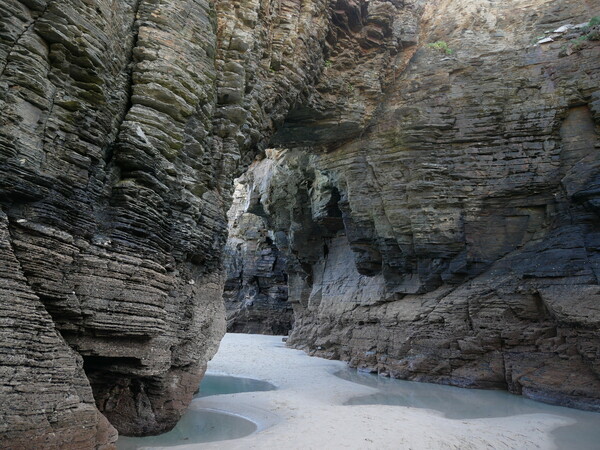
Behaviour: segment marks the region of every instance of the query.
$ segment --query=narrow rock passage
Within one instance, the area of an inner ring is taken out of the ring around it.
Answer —
[[[600,1],[591,0],[0,0],[0,449],[113,450],[116,436],[146,436],[170,431],[185,413],[225,330],[288,334],[290,347],[400,379],[496,389],[555,404],[600,412]],[[273,380],[282,390],[193,402],[262,417],[262,432],[230,445],[251,448],[409,447],[548,448],[547,430],[556,424],[546,417],[457,421],[396,406],[342,405],[360,389],[330,376],[337,366],[277,347],[282,342],[238,337],[224,343],[225,354],[212,369]],[[235,234],[234,246],[227,246],[227,211],[234,199],[233,181],[244,172],[247,200]],[[225,303],[237,303],[244,324],[225,316],[222,294],[225,285]]]

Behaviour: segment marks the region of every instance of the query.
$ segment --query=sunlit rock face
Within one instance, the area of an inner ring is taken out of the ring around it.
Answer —
[[[224,263],[227,273],[223,296],[226,310],[227,332],[240,333],[287,335],[291,329],[293,321],[293,309],[288,301],[288,288],[285,256],[279,250],[275,244],[275,235],[270,231],[263,210],[248,210],[247,206],[248,190],[252,185],[244,176],[236,180],[232,206],[228,212],[229,226],[229,233],[224,252]]]
[[[0,283],[2,318],[0,333],[0,447],[110,448],[118,431],[132,435],[160,433],[172,427],[185,409],[225,329],[223,249],[234,178],[268,145],[291,149],[254,165],[249,200],[273,236],[271,250],[287,261],[289,300],[295,303],[296,327],[290,341],[296,346],[396,376],[472,386],[505,387],[540,399],[589,408],[598,405],[597,268],[599,44],[592,39],[571,43],[584,32],[569,30],[548,43],[532,46],[537,37],[566,23],[579,24],[600,13],[595,1],[514,1],[216,0],[155,1],[151,0],[4,0],[0,5]]]
[[[370,3],[356,27],[344,27],[327,58],[328,64],[308,103],[293,111],[272,142],[284,149],[257,163],[246,176],[253,180],[247,208],[264,212],[279,249],[288,257],[289,299],[295,310],[295,325],[288,343],[316,355],[349,360],[351,365],[400,378],[465,386],[506,389],[538,400],[600,411],[600,316],[598,195],[600,104],[600,42],[588,36],[589,29],[550,33],[551,42],[535,45],[546,33],[566,24],[581,24],[600,13],[598,5],[564,2],[451,2],[434,4],[413,3],[400,11],[411,18],[385,25],[383,29],[404,31],[399,52],[384,55],[387,65],[374,66],[380,46],[373,50],[362,39],[372,19]]]

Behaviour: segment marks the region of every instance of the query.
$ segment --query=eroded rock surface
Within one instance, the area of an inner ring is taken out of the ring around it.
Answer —
[[[322,43],[329,25],[326,1],[228,1],[188,0],[175,2],[98,0],[87,2],[65,0],[6,0],[0,4],[0,186],[3,223],[2,244],[15,271],[5,270],[6,284],[1,301],[10,312],[3,331],[23,341],[21,345],[36,352],[31,362],[48,365],[32,375],[12,357],[11,343],[2,357],[2,389],[19,401],[0,407],[1,447],[22,448],[31,436],[47,436],[46,446],[88,448],[110,444],[107,433],[96,433],[106,422],[93,406],[91,394],[93,389],[96,406],[122,433],[139,436],[169,430],[184,411],[224,331],[222,248],[224,244],[233,180],[241,160],[252,157],[322,69]],[[24,328],[23,322],[10,318],[31,316],[40,332]],[[66,422],[90,430],[74,436]],[[39,356],[47,346],[55,349],[56,356]],[[29,396],[15,395],[24,388]],[[41,422],[48,415],[52,416],[42,428]]]
[[[219,297],[222,282],[218,247],[225,232],[224,201],[215,185],[220,175],[202,165],[202,156],[212,161],[212,148],[205,138],[212,117],[205,111],[213,103],[215,70],[210,54],[215,54],[214,24],[208,2],[194,1],[159,5],[154,2],[114,1],[80,2],[59,1],[33,2],[7,1],[2,4],[5,27],[2,37],[0,99],[2,114],[0,136],[2,210],[7,219],[5,244],[11,247],[31,297],[49,314],[47,332],[58,332],[83,359],[83,368],[93,388],[99,410],[123,433],[140,434],[170,429],[183,413],[224,330]],[[47,374],[47,388],[30,380],[31,403],[23,399],[22,409],[36,413],[78,404],[76,398],[59,395],[70,383]],[[79,367],[77,383],[86,386],[87,397],[81,396],[81,409],[92,399],[88,380],[82,375],[81,358],[70,351],[71,364]],[[10,431],[16,424],[5,412],[2,422]],[[91,407],[88,427],[97,426],[92,417],[102,417]],[[182,387],[177,397],[163,386]],[[55,435],[53,445],[62,447],[61,435]],[[13,303],[10,293],[2,301]]]
[[[228,213],[229,221],[229,234],[225,249],[224,263],[227,270],[227,277],[223,295],[225,303],[228,332],[279,335],[287,335],[293,325],[293,309],[288,300],[288,288],[286,268],[286,259],[274,243],[275,239],[261,210],[247,211],[248,188],[252,187],[252,183],[246,175],[237,180],[232,206]],[[252,165],[249,174],[253,173]]]
[[[347,77],[344,82],[353,85],[343,108],[317,115],[294,111],[273,142],[291,149],[261,162],[253,169],[254,191],[249,198],[249,208],[265,210],[279,249],[288,256],[289,299],[294,305],[295,325],[288,344],[316,355],[349,360],[352,365],[395,377],[470,387],[502,388],[542,401],[600,411],[600,288],[598,280],[599,234],[596,200],[599,165],[600,42],[581,38],[582,32],[555,33],[553,40],[535,46],[537,36],[567,23],[578,24],[599,13],[597,5],[562,2],[450,2],[435,5],[414,2],[412,11],[416,28],[395,58],[397,71],[386,72],[378,88],[369,84],[369,72],[346,72],[348,53],[359,61],[366,57],[360,45],[341,54],[331,53],[330,63],[307,106],[326,104],[322,97],[342,98],[343,86],[332,93],[330,78]],[[346,142],[337,146],[327,137],[338,133],[343,119],[330,121],[318,117],[354,115],[351,105],[379,105],[361,111]],[[346,34],[360,44],[361,27]]]
[[[3,311],[1,377],[0,445],[9,448],[92,448],[113,445],[115,434],[105,417],[123,434],[156,434],[173,426],[186,407],[225,328],[221,291],[225,280],[222,258],[234,176],[269,144],[293,149],[281,156],[265,159],[253,169],[248,209],[263,222],[242,224],[249,230],[260,224],[266,261],[287,259],[290,299],[294,304],[297,326],[290,342],[313,352],[400,377],[474,386],[502,387],[540,399],[592,409],[598,408],[598,204],[599,44],[595,40],[571,41],[583,35],[579,27],[555,34],[548,43],[532,46],[544,32],[600,14],[595,1],[514,1],[216,0],[155,1],[151,0],[4,0],[0,5],[0,285]],[[283,279],[262,273],[272,288]]]
[[[2,383],[0,394],[3,404],[3,420],[0,426],[3,448],[62,448],[75,450],[95,447],[98,441],[104,444],[99,448],[109,448],[116,439],[116,431],[96,409],[92,392],[83,370],[83,360],[64,341],[53,325],[52,321],[39,299],[31,289],[10,243],[7,215],[0,211],[0,294],[5,301],[0,304],[1,318],[0,339],[2,355]]]

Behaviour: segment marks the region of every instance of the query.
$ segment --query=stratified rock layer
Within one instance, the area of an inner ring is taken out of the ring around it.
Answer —
[[[0,100],[2,115],[0,141],[2,210],[6,218],[5,246],[10,246],[33,305],[44,312],[48,333],[61,336],[83,359],[70,350],[50,365],[43,386],[33,378],[24,383],[32,393],[31,401],[24,398],[9,406],[34,414],[68,408],[90,409],[88,416],[73,413],[72,424],[95,428],[100,415],[91,405],[90,379],[98,408],[122,432],[135,435],[172,428],[185,409],[224,330],[219,295],[222,284],[219,251],[226,225],[223,217],[226,206],[218,190],[210,187],[219,178],[215,171],[202,165],[202,155],[212,160],[210,144],[204,139],[212,119],[204,110],[213,103],[215,71],[212,56],[215,52],[214,24],[207,2],[195,1],[158,5],[154,2],[120,1],[75,2],[65,1],[31,2],[8,1],[2,4],[5,27],[2,35]],[[71,370],[70,379],[51,376],[52,368],[71,365],[79,370]],[[2,411],[2,424],[14,431],[16,417]],[[61,395],[71,384],[82,387],[79,397]],[[57,433],[51,445],[61,448],[69,444]],[[3,302],[12,303],[18,315],[22,307],[8,293]],[[23,420],[23,427],[39,431],[37,424]],[[94,447],[92,438],[76,448]],[[15,445],[8,434],[1,445]],[[163,387],[180,388],[176,395]]]
[[[584,27],[553,34],[547,43],[535,45],[536,37],[567,23],[578,24],[599,13],[597,5],[514,1],[509,4],[455,1],[432,5],[405,4],[404,13],[412,11],[417,30],[396,58],[396,70],[386,74],[377,90],[371,83],[368,62],[364,72],[348,70],[350,55],[358,61],[373,62],[361,39],[364,31],[359,25],[345,33],[346,42],[359,42],[352,52],[331,53],[328,66],[308,105],[290,115],[291,119],[274,138],[274,143],[293,149],[258,163],[253,172],[255,191],[249,198],[249,208],[265,210],[278,247],[288,257],[289,299],[294,304],[295,325],[288,344],[320,356],[347,359],[354,366],[395,377],[470,387],[502,388],[542,401],[600,411],[600,316],[598,195],[600,103],[600,44]],[[329,138],[348,117],[359,117],[345,143],[336,146]],[[342,98],[345,89],[346,106],[316,115],[305,112],[329,98]],[[334,81],[343,78],[345,83],[332,94]],[[367,27],[370,16],[365,12],[361,24]],[[363,104],[361,115],[353,116]]]
[[[12,300],[0,302],[1,320],[0,337],[2,357],[0,394],[5,410],[0,427],[3,448],[29,449],[38,448],[61,448],[74,450],[95,447],[97,442],[105,444],[104,448],[109,448],[116,439],[116,432],[95,408],[92,392],[85,376],[81,358],[72,351],[55,329],[51,319],[37,296],[33,293],[11,246],[6,215],[0,211],[0,296]]]
[[[598,289],[598,126],[600,119],[599,42],[581,39],[583,28],[552,34],[548,43],[531,45],[544,32],[600,14],[595,1],[493,0],[397,1],[381,0],[179,0],[6,0],[0,3],[0,286],[2,296],[0,446],[8,448],[93,448],[113,445],[115,435],[106,418],[123,434],[156,434],[173,426],[185,409],[225,328],[221,291],[225,280],[222,262],[233,179],[270,142],[294,150],[256,165],[248,210],[273,232],[265,260],[288,260],[289,294],[297,315],[292,345],[395,376],[472,386],[503,387],[535,398],[597,410],[599,394]],[[278,286],[284,275],[269,276],[259,275]]]
[[[9,312],[3,329],[16,343],[3,339],[0,388],[16,403],[2,401],[0,447],[31,448],[23,443],[36,436],[54,448],[91,448],[112,443],[104,417],[93,407],[91,391],[97,407],[120,432],[131,435],[155,434],[170,429],[185,410],[224,331],[222,248],[225,242],[228,210],[234,177],[242,158],[250,159],[322,70],[322,43],[329,27],[326,1],[217,1],[96,0],[85,2],[66,0],[6,0],[0,4],[0,202],[2,213],[2,244],[10,269],[3,272],[2,303]],[[32,369],[11,355],[23,346],[32,366],[45,365],[46,370]],[[32,317],[31,329],[17,318]]]
[[[225,248],[225,266],[227,270],[227,278],[223,294],[227,316],[227,331],[237,333],[285,335],[291,330],[293,321],[293,309],[287,301],[288,293],[286,266],[286,259],[274,244],[275,236],[270,232],[263,211],[246,212],[247,188],[253,185],[246,175],[237,180],[233,203],[228,213],[229,219],[229,235]],[[254,173],[252,166],[248,174]]]

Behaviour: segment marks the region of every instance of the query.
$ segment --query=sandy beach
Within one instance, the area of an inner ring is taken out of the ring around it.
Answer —
[[[251,419],[260,426],[258,432],[240,439],[203,444],[192,444],[175,447],[180,450],[203,449],[344,449],[461,449],[541,449],[548,450],[556,448],[549,433],[556,427],[569,424],[568,419],[546,414],[531,414],[501,418],[466,420],[450,420],[435,411],[407,407],[376,405],[360,405],[350,406],[342,404],[352,397],[374,393],[375,389],[338,378],[333,374],[347,367],[345,363],[306,356],[304,352],[286,348],[281,337],[237,334],[227,334],[223,340],[218,353],[209,365],[209,373],[230,375],[266,380],[277,386],[278,390],[221,395],[195,399],[192,403],[191,408],[207,408],[238,414]]]

